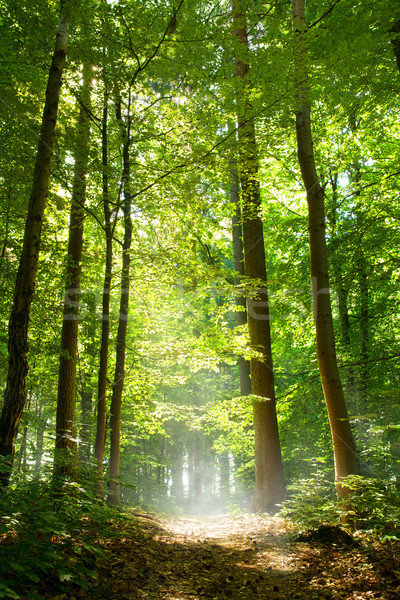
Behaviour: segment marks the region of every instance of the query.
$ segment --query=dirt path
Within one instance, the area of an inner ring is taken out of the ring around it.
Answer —
[[[281,519],[267,519],[250,514],[235,517],[191,518],[169,519],[141,516],[136,525],[130,524],[122,533],[119,527],[116,537],[104,545],[111,558],[99,571],[97,598],[115,600],[153,599],[166,600],[234,599],[241,600],[313,600],[321,599],[366,600],[371,599],[400,600],[400,573],[382,557],[375,557],[360,547],[343,547],[339,544],[297,543],[289,541],[287,524]]]

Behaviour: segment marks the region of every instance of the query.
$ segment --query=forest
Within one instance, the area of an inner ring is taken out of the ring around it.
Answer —
[[[400,4],[392,0],[35,0],[0,0],[0,403],[0,598],[111,598],[296,598],[393,599],[400,598],[400,320]]]

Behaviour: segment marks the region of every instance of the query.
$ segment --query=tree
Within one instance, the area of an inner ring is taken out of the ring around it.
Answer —
[[[394,23],[394,24],[391,30],[392,38],[391,40],[399,72],[400,74],[400,19]]]
[[[285,496],[285,491],[275,403],[275,396],[267,290],[263,226],[260,214],[260,196],[257,149],[254,122],[249,97],[251,83],[249,73],[247,33],[243,5],[240,0],[232,0],[233,34],[237,42],[235,61],[236,66],[239,144],[239,162],[242,198],[243,240],[245,271],[246,276],[258,284],[247,301],[248,327],[251,347],[261,356],[251,359],[251,378],[252,392],[257,398],[253,401],[256,477],[255,490],[252,506],[254,510],[265,510],[269,512],[275,512]]]
[[[74,467],[73,463],[76,458],[77,443],[76,408],[76,378],[78,341],[79,307],[81,292],[81,271],[83,244],[84,211],[86,196],[86,184],[89,154],[90,124],[89,110],[90,105],[91,65],[84,63],[82,78],[83,78],[81,94],[79,100],[79,116],[75,144],[75,155],[74,178],[71,202],[68,247],[66,265],[65,287],[59,370],[56,427],[55,462],[55,476],[72,476]],[[72,456],[65,455],[65,451],[71,452]]]
[[[335,464],[335,476],[338,498],[347,496],[348,489],[340,483],[348,475],[357,474],[357,466],[354,440],[337,363],[330,294],[325,229],[324,192],[319,180],[314,159],[310,114],[309,92],[307,78],[307,62],[306,29],[304,11],[304,0],[293,0],[293,22],[295,33],[296,123],[298,158],[307,197],[309,221],[310,258],[313,301],[313,311],[315,323],[318,365],[330,422]]]
[[[15,442],[25,403],[28,368],[28,331],[30,310],[35,288],[38,259],[39,257],[43,216],[46,203],[50,172],[50,166],[58,108],[60,91],[65,60],[69,29],[65,2],[62,0],[55,44],[48,80],[40,133],[25,229],[23,245],[15,287],[13,304],[9,325],[8,358],[8,374],[3,407],[0,422],[0,456],[13,458],[15,450]],[[2,484],[7,485],[9,481],[10,470],[1,475]]]
[[[96,489],[101,498],[103,494],[102,475],[106,436],[106,406],[107,384],[107,375],[110,329],[110,300],[112,276],[113,244],[113,238],[116,222],[116,216],[112,224],[109,191],[109,184],[108,135],[108,100],[107,82],[105,82],[103,113],[102,118],[102,196],[103,204],[105,242],[106,246],[105,253],[105,267],[102,298],[102,319],[100,349],[100,359],[98,375],[97,400],[97,414],[95,448],[94,452],[97,463]]]
[[[239,179],[236,156],[233,156],[230,160],[230,200],[232,204],[232,239],[234,270],[235,271],[234,284],[238,293],[240,288],[242,279],[245,275],[243,244],[242,217],[240,203]],[[251,394],[250,361],[246,360],[243,356],[239,356],[238,360],[240,381],[241,395],[244,396]],[[238,326],[244,326],[247,324],[246,303],[246,297],[241,295],[236,298],[237,311],[236,312],[236,321]],[[236,154],[236,147],[234,150]]]
[[[110,411],[110,465],[109,469],[110,477],[109,493],[108,497],[111,504],[116,505],[120,504],[119,472],[120,468],[120,431],[122,396],[124,383],[125,369],[126,340],[128,324],[130,275],[132,230],[132,218],[131,214],[132,198],[130,183],[130,155],[131,133],[131,89],[129,87],[126,123],[123,122],[121,107],[121,97],[118,98],[116,109],[117,117],[120,127],[123,150],[123,172],[122,176],[123,196],[122,208],[124,217],[124,236],[122,249],[121,285],[118,327],[116,346],[116,360]]]

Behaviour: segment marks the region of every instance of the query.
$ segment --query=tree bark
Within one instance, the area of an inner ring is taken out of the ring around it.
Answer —
[[[202,466],[203,462],[202,457],[202,439],[201,432],[194,430],[192,433],[193,472],[192,489],[191,487],[192,499],[192,506],[191,504],[192,511],[196,512],[200,510],[203,500],[203,470]]]
[[[92,405],[93,394],[91,389],[85,388],[80,390],[81,404],[81,418],[79,436],[79,456],[81,462],[89,462],[91,455],[91,427]]]
[[[350,331],[350,324],[348,304],[348,296],[349,292],[348,285],[345,284],[345,278],[343,274],[341,258],[334,252],[332,259],[332,265],[336,287],[338,302],[340,333],[340,339],[346,361],[351,362],[353,355],[351,344]],[[337,191],[337,174],[333,178],[331,175],[331,185],[333,205],[329,219],[331,226],[330,236],[334,244],[338,242],[337,233],[337,208],[338,204]],[[350,412],[357,414],[357,408],[354,371],[352,365],[346,369],[346,395],[348,399]]]
[[[56,426],[56,439],[54,476],[72,476],[76,459],[77,444],[76,439],[76,371],[78,340],[79,311],[83,238],[84,208],[86,192],[86,179],[88,164],[90,129],[90,120],[88,110],[90,99],[90,65],[85,65],[83,71],[83,80],[75,147],[75,158],[74,177],[71,204],[65,290],[61,339],[61,348],[59,368]]]
[[[172,429],[173,435],[171,438],[171,443],[169,453],[169,458],[171,478],[171,483],[170,492],[178,506],[182,506],[184,499],[183,474],[184,470],[184,448],[183,439],[179,432],[180,423],[177,423],[177,426]]]
[[[393,36],[391,40],[391,41],[396,60],[399,73],[400,75],[400,20],[397,20],[390,32]]]
[[[324,195],[317,173],[314,159],[307,77],[307,58],[306,33],[304,10],[304,0],[293,0],[293,20],[295,33],[296,123],[298,158],[303,181],[306,190],[308,207],[311,275],[318,365],[329,418],[332,437],[335,467],[335,476],[338,498],[345,497],[348,491],[340,482],[346,476],[357,473],[355,446],[337,363],[332,315],[325,233],[325,218]]]
[[[232,157],[230,161],[230,200],[232,204],[232,232],[233,254],[234,268],[235,272],[234,285],[236,290],[240,289],[241,281],[245,274],[243,243],[242,219],[240,203],[239,182],[237,163],[236,157]],[[251,394],[250,361],[245,359],[243,356],[239,356],[238,361],[240,381],[241,395],[244,396]],[[244,295],[236,297],[235,301],[238,308],[236,312],[236,321],[238,326],[242,326],[247,324],[246,299]]]
[[[42,459],[43,455],[43,450],[45,427],[46,419],[42,415],[42,410],[43,409],[39,408],[37,429],[36,436],[35,464],[34,471],[36,481],[40,479]]]
[[[130,180],[130,130],[131,126],[130,99],[128,105],[127,124],[125,128],[122,119],[120,101],[117,107],[117,118],[119,122],[123,139],[123,174],[122,178],[124,195],[123,207],[124,221],[124,235],[122,251],[121,294],[116,349],[116,360],[110,414],[110,482],[108,500],[112,505],[120,505],[120,488],[118,479],[120,470],[120,429],[122,397],[125,373],[126,340],[129,308],[129,297],[130,257],[132,233]]]
[[[11,211],[11,205],[12,201],[11,192],[11,183],[8,188],[7,197],[7,201],[5,213],[4,231],[4,235],[3,242],[1,248],[0,258],[4,259],[6,255],[8,242]],[[0,284],[2,281],[0,278]]]
[[[18,475],[21,471],[21,470],[23,463],[26,463],[27,438],[28,432],[28,427],[26,424],[23,430],[22,438],[19,450],[16,454],[16,467],[14,472],[18,473]]]
[[[108,166],[108,94],[105,90],[103,111],[102,130],[102,190],[104,217],[104,226],[106,246],[105,261],[105,268],[102,301],[102,320],[100,354],[100,361],[98,379],[97,404],[97,421],[95,447],[95,457],[97,465],[96,490],[99,497],[104,498],[103,479],[102,477],[106,435],[106,408],[107,386],[108,356],[110,328],[110,294],[112,278],[112,267],[113,249],[112,244],[113,232],[109,199]]]
[[[360,326],[361,342],[360,355],[361,359],[360,376],[360,408],[365,411],[367,405],[368,385],[368,370],[369,348],[369,293],[367,269],[367,263],[365,255],[361,246],[361,240],[360,242],[358,261],[358,273],[360,296]]]
[[[229,455],[226,451],[225,453],[219,456],[218,460],[219,468],[220,490],[220,499],[225,503],[230,497],[230,466]]]
[[[258,161],[254,122],[251,116],[251,107],[249,99],[250,83],[247,31],[241,0],[232,0],[233,20],[233,34],[236,41],[236,94],[238,110],[239,134],[239,162],[242,197],[243,237],[245,271],[246,277],[255,280],[260,286],[247,300],[247,315],[249,335],[251,347],[261,354],[261,358],[251,358],[251,377],[252,393],[259,398],[253,401],[253,413],[255,437],[255,491],[251,509],[275,512],[285,496],[285,485],[284,481],[276,411],[267,288],[263,226],[260,214],[260,190],[258,174]]]
[[[0,456],[10,457],[10,471],[1,475],[0,480],[4,485],[8,485],[15,448],[15,441],[25,403],[28,368],[28,329],[31,303],[34,295],[40,246],[43,216],[47,197],[50,172],[50,167],[61,85],[68,38],[68,23],[64,11],[64,3],[62,0],[53,56],[49,74],[44,108],[34,171],[32,188],[25,228],[22,253],[20,260],[9,327],[8,351],[9,355],[7,383],[4,398],[4,402],[0,422]]]

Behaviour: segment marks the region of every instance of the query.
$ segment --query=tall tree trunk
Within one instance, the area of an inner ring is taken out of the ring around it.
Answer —
[[[21,470],[23,463],[26,463],[27,438],[28,432],[28,427],[26,424],[23,430],[22,438],[19,450],[16,454],[16,467],[14,472],[18,473],[18,475],[21,471]]]
[[[295,33],[296,123],[298,158],[308,202],[311,275],[318,365],[329,418],[332,437],[335,466],[335,476],[338,498],[345,497],[348,490],[339,483],[346,476],[357,473],[355,446],[337,363],[332,315],[325,233],[325,218],[324,195],[317,173],[314,158],[310,116],[309,93],[307,78],[307,58],[306,33],[304,10],[304,0],[293,0],[293,20]]]
[[[220,498],[224,503],[229,500],[230,494],[230,464],[228,451],[218,457],[219,469],[220,491]]]
[[[338,302],[340,333],[340,339],[346,361],[351,361],[353,354],[351,346],[349,310],[348,307],[348,296],[349,290],[346,284],[342,269],[341,257],[334,252],[332,258],[332,265],[336,287]],[[336,174],[333,178],[331,175],[331,184],[333,205],[330,214],[329,221],[331,225],[331,230],[330,235],[334,244],[338,242],[337,235],[337,208],[338,204],[337,191],[337,183],[338,177]],[[349,366],[346,370],[346,394],[349,404],[349,408],[354,414],[358,414],[357,409],[355,386],[355,379],[353,367]]]
[[[159,488],[163,488],[165,484],[166,476],[165,457],[166,439],[163,435],[159,456],[157,458],[158,465],[157,470],[157,484]]]
[[[38,417],[38,422],[36,436],[35,464],[34,471],[35,479],[39,480],[40,478],[42,458],[43,456],[43,448],[44,440],[45,424],[46,420],[42,416],[42,410],[40,407],[37,417]]]
[[[202,466],[203,462],[202,457],[202,437],[200,431],[194,430],[192,434],[193,468],[193,486],[192,493],[193,491],[192,508],[196,510],[200,508],[203,500],[203,470]]]
[[[239,182],[237,163],[235,156],[230,159],[230,200],[232,204],[232,231],[233,257],[235,274],[234,283],[236,290],[240,289],[241,280],[245,274],[243,243],[242,219],[240,203]],[[239,355],[238,361],[241,391],[241,395],[244,396],[251,394],[250,361]],[[239,295],[235,300],[237,308],[236,315],[236,321],[238,326],[247,325],[246,300],[245,296]]]
[[[358,403],[358,407],[357,414],[366,415],[368,411],[369,366],[368,362],[369,358],[370,334],[369,303],[369,293],[367,267],[367,260],[362,247],[362,239],[360,239],[358,254],[358,274],[360,309],[360,321],[359,319],[361,341],[360,348],[360,354],[361,362],[359,370]],[[362,450],[369,448],[368,422],[361,419],[358,427],[359,443]],[[369,470],[368,459],[365,455],[365,452],[361,451],[359,454],[358,459],[360,474],[367,475]]]
[[[399,73],[400,75],[400,20],[399,20],[397,21],[396,21],[391,30],[392,37],[391,41],[396,60]]]
[[[247,300],[247,314],[249,335],[251,347],[260,353],[262,358],[251,358],[251,377],[252,393],[259,398],[253,401],[253,413],[255,436],[255,491],[251,509],[275,512],[285,496],[285,490],[275,402],[275,396],[266,275],[263,225],[260,216],[260,191],[258,173],[258,161],[254,122],[251,116],[251,106],[249,100],[251,82],[249,73],[247,31],[241,0],[233,0],[233,34],[237,42],[237,50],[235,59],[239,133],[239,161],[242,196],[243,240],[246,276],[262,284]]]
[[[183,446],[183,441],[178,437],[177,443],[171,444],[170,450],[171,480],[171,489],[170,487],[171,494],[174,498],[177,505],[182,506],[184,497],[183,478],[184,463]]]
[[[25,229],[22,252],[19,265],[9,326],[8,352],[9,356],[7,381],[0,423],[0,456],[11,457],[9,471],[0,475],[0,480],[3,485],[8,485],[15,448],[15,441],[25,403],[28,368],[28,332],[30,309],[34,293],[40,247],[42,223],[49,185],[50,167],[61,85],[68,38],[68,24],[64,11],[64,1],[62,1],[53,56],[49,74],[34,172],[33,181]]]
[[[125,127],[122,120],[120,100],[117,107],[117,118],[119,122],[123,139],[123,174],[122,178],[124,198],[123,203],[124,225],[124,235],[122,251],[121,291],[119,315],[116,349],[116,360],[110,413],[110,483],[108,500],[112,505],[120,505],[120,489],[118,480],[120,469],[120,429],[122,396],[125,373],[126,338],[128,322],[129,302],[130,252],[131,248],[132,230],[130,180],[130,135],[131,121],[130,108],[131,104],[129,95],[127,119],[127,126]]]
[[[91,389],[84,387],[84,389],[80,390],[81,402],[81,417],[79,437],[79,454],[81,462],[87,462],[90,460],[91,452],[91,426],[92,404],[93,394]]]
[[[360,328],[361,342],[360,355],[361,359],[360,376],[360,408],[365,411],[367,404],[368,380],[369,339],[369,293],[367,269],[367,261],[360,242],[358,261],[358,273],[360,296]]]
[[[109,201],[108,158],[108,94],[106,89],[104,96],[102,127],[102,191],[104,218],[104,226],[106,246],[105,261],[105,268],[102,301],[102,321],[100,351],[100,361],[98,379],[97,404],[97,421],[95,447],[95,455],[97,466],[96,489],[97,493],[100,497],[104,496],[102,472],[105,449],[106,431],[106,408],[107,386],[108,356],[110,328],[110,295],[112,276],[112,267],[113,249],[112,245],[113,229],[111,222],[111,213]]]
[[[22,437],[19,449],[16,453],[16,464],[14,470],[17,474],[21,474],[21,470],[25,469],[27,461],[27,452],[28,430],[28,424],[26,424],[23,429]],[[32,389],[30,389],[28,393],[28,398],[27,411],[30,410],[32,394]]]
[[[76,438],[76,373],[78,338],[78,333],[83,237],[84,208],[86,192],[86,179],[88,164],[90,129],[90,120],[88,110],[90,99],[90,79],[91,69],[90,65],[84,65],[83,72],[83,80],[75,147],[75,158],[74,177],[71,204],[66,272],[66,278],[61,339],[61,349],[59,367],[56,425],[56,442],[54,475],[72,476],[74,468],[77,447]]]
[[[7,198],[5,219],[4,226],[4,235],[2,244],[1,249],[0,258],[5,258],[7,249],[8,242],[9,230],[11,211],[11,205],[12,201],[11,194],[12,189],[10,184],[8,187]],[[0,281],[1,284],[1,278]]]

